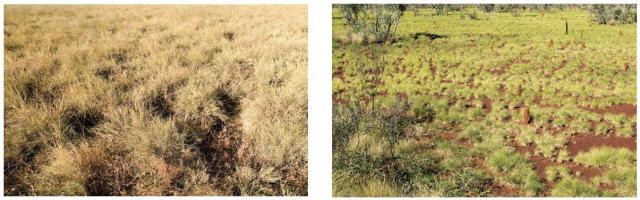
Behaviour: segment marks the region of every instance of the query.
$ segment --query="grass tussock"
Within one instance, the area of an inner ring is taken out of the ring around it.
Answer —
[[[4,195],[307,195],[307,91],[307,33],[306,8],[298,6],[54,6],[45,5],[32,6],[13,5],[5,7],[5,152]]]

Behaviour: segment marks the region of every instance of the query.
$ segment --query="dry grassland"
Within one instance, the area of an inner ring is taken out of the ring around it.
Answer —
[[[5,104],[4,181],[5,195],[307,195],[307,10],[305,6],[29,6],[5,6],[5,76],[4,93]]]

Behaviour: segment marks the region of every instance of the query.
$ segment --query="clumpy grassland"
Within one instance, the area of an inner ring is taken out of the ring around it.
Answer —
[[[497,6],[487,9],[482,5],[466,5],[447,7],[443,5],[424,5],[366,6],[340,5],[333,9],[333,194],[339,196],[636,196],[636,24],[622,21],[630,17],[635,21],[635,7],[603,7],[606,16],[600,21],[595,13],[599,7],[589,5],[540,7],[532,6]],[[364,26],[366,20],[379,25]]]
[[[307,91],[307,29],[306,6],[24,6],[5,6],[4,137],[4,195],[307,195]]]

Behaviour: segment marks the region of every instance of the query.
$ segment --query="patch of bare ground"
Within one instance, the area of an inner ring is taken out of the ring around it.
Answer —
[[[570,155],[574,156],[581,152],[589,151],[592,148],[605,146],[617,148],[626,148],[634,152],[636,151],[636,136],[629,137],[625,137],[609,135],[580,134],[572,136],[567,139],[568,142],[567,149]]]
[[[534,169],[540,178],[545,181],[546,188],[542,193],[546,196],[550,195],[550,190],[554,187],[554,182],[546,179],[546,168],[552,166],[564,166],[568,168],[571,174],[573,174],[580,179],[587,182],[590,182],[592,178],[601,175],[604,171],[604,169],[597,167],[590,167],[579,164],[571,161],[567,162],[555,162],[549,159],[539,155],[534,155],[529,158],[529,161],[534,165]]]
[[[636,109],[637,105],[633,104],[618,104],[620,105],[615,105],[605,108],[583,108],[586,110],[600,114],[623,114],[629,116],[636,116]]]
[[[520,193],[520,189],[499,183],[495,181],[492,181],[490,186],[487,188],[489,192],[490,193],[486,196],[493,197],[516,197],[521,196]],[[480,169],[486,173],[491,175],[492,171],[487,168],[483,159],[479,157],[473,157],[472,162],[472,166],[475,168]],[[495,177],[495,175],[492,175],[492,177]]]
[[[343,81],[345,80],[345,78],[344,69],[341,67],[337,67],[332,74],[333,78],[337,78]]]
[[[579,178],[584,181],[590,182],[591,178],[601,175],[605,170],[599,167],[587,166],[581,165],[572,161],[561,162],[557,162],[539,155],[535,155],[536,144],[525,145],[525,146],[517,144],[515,141],[511,141],[511,146],[515,148],[517,152],[523,155],[529,154],[528,159],[533,165],[537,175],[543,180],[545,180],[546,187],[543,193],[546,196],[550,195],[550,189],[553,189],[554,182],[546,179],[546,168],[552,166],[564,166],[568,168],[572,174],[576,175]]]
[[[439,138],[444,140],[453,141],[462,146],[466,148],[472,148],[473,146],[473,145],[468,139],[464,138],[459,138],[457,133],[452,132],[445,132],[439,136]]]
[[[493,197],[517,197],[521,196],[520,194],[520,190],[517,188],[512,187],[505,185],[494,183],[489,188],[490,192],[488,196]]]
[[[485,98],[487,97],[483,98],[482,99],[482,108],[484,109],[485,113],[490,113],[492,111],[493,101],[489,98]]]

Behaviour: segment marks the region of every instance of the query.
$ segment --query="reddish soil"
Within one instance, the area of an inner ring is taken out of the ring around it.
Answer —
[[[341,68],[339,68],[335,70],[332,75],[333,75],[333,78],[337,78],[343,81],[345,80],[344,70]]]
[[[505,185],[502,185],[496,182],[492,182],[492,184],[488,188],[490,192],[488,195],[490,197],[515,197],[520,196],[519,191],[521,191],[517,188],[510,187]],[[492,174],[490,170],[485,167],[484,161],[482,158],[474,157],[472,161],[474,167],[475,167],[482,170],[486,173],[488,174]]]
[[[434,64],[432,59],[429,59],[428,61],[429,67],[431,71],[432,75],[432,78],[435,79],[435,77],[437,74],[436,75],[437,71],[436,66]]]
[[[538,155],[531,155],[529,159],[534,166],[534,169],[540,178],[543,179],[546,177],[545,169],[550,165],[554,165],[554,162],[542,156]]]
[[[589,134],[578,134],[568,138],[568,142],[567,149],[571,156],[575,156],[577,153],[587,151],[592,148],[597,147],[607,146],[609,147],[626,148],[634,152],[636,151],[636,136],[630,137],[613,136],[609,136]]]
[[[518,197],[520,196],[519,191],[521,191],[517,188],[515,188],[503,185],[496,184],[489,186],[490,194],[487,196],[494,197]]]
[[[472,148],[472,146],[471,142],[464,138],[458,138],[458,136],[456,133],[452,132],[446,132],[440,136],[441,139],[453,141],[460,145],[468,148]]]
[[[485,112],[486,113],[490,113],[492,111],[492,107],[493,103],[491,99],[484,97],[486,98],[482,98],[482,106]]]
[[[442,139],[449,140],[457,140],[458,137],[456,136],[458,135],[452,132],[444,132],[446,133],[442,134],[440,138]]]
[[[524,155],[524,154],[528,153],[531,155],[533,155],[535,152],[536,146],[535,144],[531,144],[524,146],[518,145],[517,142],[513,141],[512,140],[511,145],[516,149],[516,153],[517,152]]]
[[[495,75],[500,76],[498,75],[502,75],[506,72],[504,68],[494,68],[496,69],[489,70],[487,71]]]
[[[534,154],[536,146],[535,144],[532,144],[524,146],[518,145],[515,141],[511,141],[511,145],[515,148],[517,152],[523,155],[528,153],[530,155],[529,160],[533,165],[537,175],[544,181],[545,181],[546,189],[544,192],[545,196],[549,195],[550,189],[553,188],[554,183],[550,181],[546,181],[546,168],[550,166],[557,166],[561,165],[567,167],[573,175],[579,172],[580,175],[579,178],[585,181],[590,181],[592,177],[601,175],[605,171],[601,168],[597,167],[590,167],[579,164],[571,161],[567,162],[555,162],[548,158],[542,157],[544,156]]]
[[[606,171],[602,168],[598,167],[592,167],[581,165],[577,163],[573,162],[568,162],[563,165],[566,166],[574,175],[576,172],[580,172],[580,177],[578,177],[584,181],[590,181],[592,177],[598,176],[605,172]]]
[[[600,114],[608,114],[606,113],[615,114],[624,114],[630,116],[636,116],[636,109],[637,105],[629,104],[621,104],[619,105],[614,105],[607,108],[602,109],[590,108],[584,108],[587,110]]]
[[[348,100],[344,98],[334,96],[332,99],[333,99],[333,104],[339,105],[343,105],[348,103]]]

